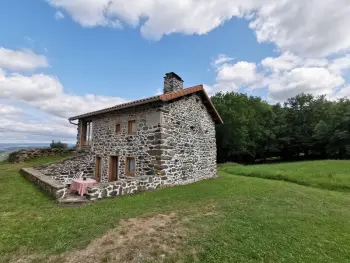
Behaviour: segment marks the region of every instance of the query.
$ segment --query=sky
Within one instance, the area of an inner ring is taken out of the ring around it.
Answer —
[[[164,74],[173,71],[183,78],[185,87],[203,84],[209,94],[234,91],[261,97],[272,105],[302,92],[318,95],[324,94],[332,100],[350,96],[350,0],[131,0],[6,0],[0,2],[0,143],[25,143],[48,142],[55,140],[71,143],[76,141],[76,127],[68,122],[69,117],[158,94],[162,91]]]

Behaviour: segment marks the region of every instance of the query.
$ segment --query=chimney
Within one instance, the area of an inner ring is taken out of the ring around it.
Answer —
[[[164,94],[167,93],[175,91],[182,90],[183,88],[183,81],[176,73],[172,72],[168,73],[166,73],[164,79],[164,87],[163,92]]]

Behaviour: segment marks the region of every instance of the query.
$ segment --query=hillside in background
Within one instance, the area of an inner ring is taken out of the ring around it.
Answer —
[[[0,143],[0,161],[7,159],[8,155],[12,152],[22,149],[29,148],[46,148],[50,147],[50,142],[46,143]],[[69,148],[75,146],[72,144],[68,144]]]

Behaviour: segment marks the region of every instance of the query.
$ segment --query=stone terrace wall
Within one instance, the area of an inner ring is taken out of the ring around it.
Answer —
[[[55,199],[61,199],[65,197],[67,192],[67,187],[66,187],[62,184],[48,177],[36,170],[32,168],[22,168],[20,172],[26,179],[32,182],[40,188],[45,192]]]
[[[44,157],[57,155],[74,154],[76,153],[75,149],[61,149],[41,148],[37,148],[33,149],[24,149],[13,152],[9,154],[8,162],[13,163],[17,163],[26,161],[41,157]]]
[[[154,175],[149,176],[144,176],[137,178],[121,179],[117,181],[108,183],[100,183],[88,188],[87,197],[90,200],[94,200],[125,195],[154,190],[160,188],[170,187],[172,186],[189,184],[199,180],[208,179],[215,177],[215,175],[212,175],[203,177],[193,178],[193,180],[179,180],[175,182],[171,183],[166,176]]]
[[[34,167],[35,169],[39,171],[43,174],[59,182],[64,183],[66,179],[71,179],[76,174],[82,170],[85,177],[94,177],[95,158],[93,154],[87,153],[83,153],[85,154],[80,154],[57,162],[46,164]]]
[[[91,200],[102,199],[102,198],[119,196],[123,195],[132,194],[145,191],[153,190],[157,188],[161,187],[161,176],[143,176],[143,177],[131,179],[121,179],[117,181],[109,183],[103,183],[97,184],[92,187],[88,188],[87,198]]]

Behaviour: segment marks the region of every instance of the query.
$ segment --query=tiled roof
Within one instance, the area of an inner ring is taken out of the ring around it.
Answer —
[[[165,102],[191,94],[198,92],[200,92],[202,96],[203,100],[214,120],[218,124],[222,124],[223,122],[220,116],[216,110],[209,97],[205,91],[202,85],[192,87],[181,90],[155,96],[134,101],[117,105],[112,107],[106,108],[101,110],[95,111],[80,115],[69,118],[70,121],[93,116],[100,114],[132,107],[139,105],[157,101],[163,101]]]

